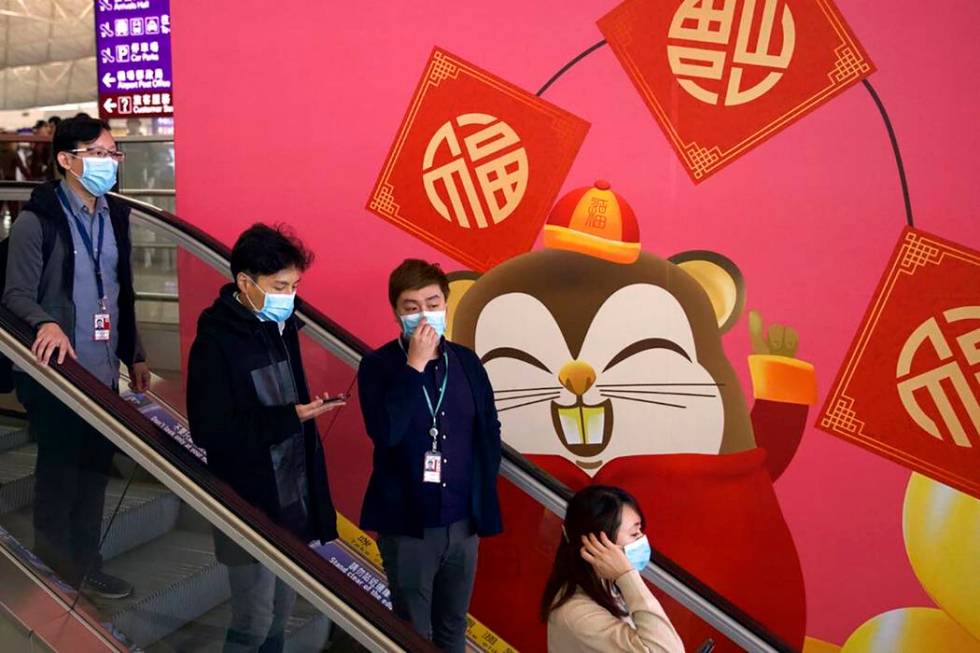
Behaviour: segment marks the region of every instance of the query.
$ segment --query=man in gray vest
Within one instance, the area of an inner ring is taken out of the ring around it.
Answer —
[[[40,363],[47,365],[54,356],[60,364],[70,355],[104,385],[118,391],[120,360],[128,366],[133,389],[140,393],[148,388],[150,376],[136,326],[128,208],[105,195],[116,183],[118,163],[123,157],[105,123],[85,116],[60,122],[52,146],[55,164],[65,180],[38,186],[11,229],[3,304],[37,331],[32,350]],[[35,553],[68,584],[107,598],[123,598],[132,592],[131,584],[102,572],[99,549],[106,485],[115,446],[26,373],[14,371],[17,396],[27,410],[32,432],[38,442],[34,509]]]

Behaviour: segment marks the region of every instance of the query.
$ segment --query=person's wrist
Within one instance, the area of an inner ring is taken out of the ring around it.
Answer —
[[[617,582],[630,573],[635,569],[631,566],[625,568],[621,568],[615,576],[614,578],[614,582]]]

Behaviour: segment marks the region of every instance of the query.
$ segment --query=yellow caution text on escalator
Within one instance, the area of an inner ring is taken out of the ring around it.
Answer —
[[[383,573],[381,556],[375,541],[352,522],[338,512],[337,526],[340,539],[363,558],[368,561]],[[486,653],[517,653],[516,649],[512,647],[487,627],[471,615],[467,615],[467,637],[470,642]]]

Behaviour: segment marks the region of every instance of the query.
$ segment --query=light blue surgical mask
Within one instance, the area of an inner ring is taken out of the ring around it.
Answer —
[[[643,535],[641,538],[629,544],[625,545],[624,550],[626,555],[634,569],[641,572],[651,560],[651,548],[647,536]]]
[[[440,338],[444,335],[446,328],[446,310],[441,311],[425,311],[399,316],[402,326],[404,338],[411,338],[423,317],[426,319],[428,325],[432,327]]]
[[[117,182],[118,162],[111,158],[79,157],[83,163],[83,173],[76,176],[84,188],[95,197],[102,197],[111,190]]]
[[[245,277],[264,295],[263,307],[259,308],[255,307],[250,298],[246,294],[246,298],[260,320],[265,321],[284,322],[292,315],[294,308],[296,293],[273,293],[264,291],[257,283],[249,277]]]

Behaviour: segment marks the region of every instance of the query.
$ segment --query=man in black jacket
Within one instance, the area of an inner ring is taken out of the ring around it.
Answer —
[[[13,226],[10,234],[3,304],[37,331],[33,351],[40,363],[47,364],[56,353],[60,363],[69,355],[109,388],[118,389],[120,360],[128,366],[133,389],[140,392],[147,390],[150,379],[136,324],[128,208],[106,194],[115,185],[117,166],[122,157],[105,123],[88,117],[61,121],[53,141],[54,160],[65,181],[49,182],[37,187]],[[129,583],[101,572],[101,558],[98,550],[107,480],[115,446],[28,375],[17,371],[14,379],[18,397],[27,410],[31,430],[38,442],[34,507],[35,553],[68,583],[77,587],[84,579],[86,590],[108,598],[122,598],[133,591]]]
[[[216,302],[201,315],[189,358],[187,400],[189,423],[193,441],[206,450],[208,467],[243,498],[306,543],[317,540],[327,541],[337,538],[336,516],[330,495],[323,451],[314,418],[344,403],[322,395],[310,396],[303,367],[298,334],[299,322],[293,314],[295,291],[313,257],[296,238],[279,228],[256,224],[241,234],[231,254],[231,270],[234,282],[223,287]],[[284,629],[296,598],[293,590],[216,529],[215,543],[217,559],[228,566],[232,595],[232,619],[226,635],[225,651],[282,651]]]
[[[410,621],[415,629],[445,651],[465,651],[466,616],[475,577],[479,537],[497,534],[503,530],[495,482],[501,457],[500,429],[489,379],[475,352],[443,339],[449,284],[440,267],[410,258],[393,271],[389,280],[389,301],[402,330],[401,336],[362,359],[358,374],[360,402],[368,434],[374,443],[373,470],[362,508],[361,528],[378,531],[380,548],[396,614]]]

